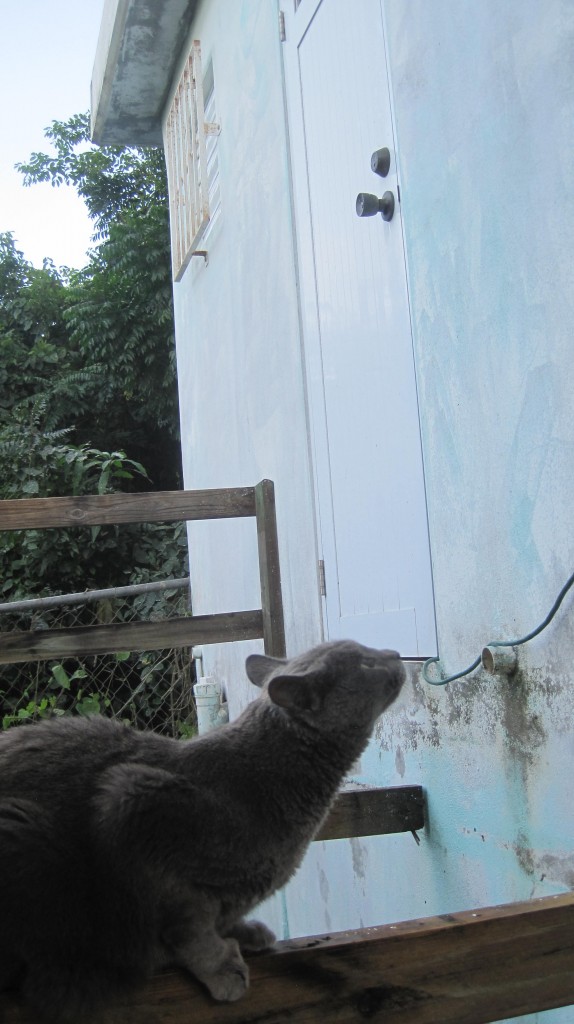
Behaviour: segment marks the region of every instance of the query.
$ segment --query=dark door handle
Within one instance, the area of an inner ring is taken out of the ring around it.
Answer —
[[[371,167],[372,171],[382,177],[386,177],[388,175],[390,167],[390,152],[388,148],[384,147],[374,152],[371,157]]]
[[[382,218],[386,221],[390,221],[394,216],[395,202],[394,196],[391,191],[387,191],[381,198],[369,193],[358,193],[356,201],[356,212],[359,217],[369,217],[381,213]]]

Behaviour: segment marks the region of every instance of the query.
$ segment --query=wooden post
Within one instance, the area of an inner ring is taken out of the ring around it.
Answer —
[[[255,501],[259,555],[259,563],[265,652],[272,657],[284,658],[286,654],[285,637],[276,517],[274,487],[272,480],[262,480],[255,487]]]

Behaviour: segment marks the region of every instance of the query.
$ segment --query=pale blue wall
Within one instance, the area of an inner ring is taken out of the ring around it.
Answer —
[[[192,488],[246,486],[266,477],[275,481],[288,649],[311,647],[321,635],[320,605],[296,280],[278,18],[275,3],[264,0],[204,0],[198,7],[190,38],[201,39],[203,68],[213,63],[216,110],[221,129],[218,145],[221,183],[221,216],[205,243],[210,255],[207,267],[201,258],[193,259],[174,292],[185,486]],[[192,593],[195,614],[254,608],[260,604],[255,525],[252,521],[196,524],[190,531]],[[206,647],[203,669],[227,685],[233,714],[254,694],[244,674],[244,659],[254,643]]]
[[[424,453],[440,654],[447,673],[469,664],[487,641],[525,633],[542,619],[574,565],[574,330],[574,76],[574,3],[552,0],[384,0]],[[397,708],[384,718],[356,776],[360,781],[381,785],[422,782],[428,793],[429,823],[419,848],[409,835],[315,845],[294,883],[265,910],[280,935],[329,931],[545,895],[574,887],[574,816],[568,804],[567,781],[574,775],[574,610],[569,597],[551,628],[520,652],[520,674],[511,682],[481,673],[443,689],[431,688],[415,670]],[[277,481],[289,648],[308,646],[321,637],[304,382],[301,357],[286,134],[275,4],[262,0],[203,0],[193,30],[213,61],[220,119],[223,216],[209,243],[209,267],[195,260],[175,290],[186,484],[197,487],[251,483],[266,474]],[[220,524],[191,536],[196,611],[219,610],[255,598],[254,551],[241,533]],[[250,695],[241,678],[242,645],[208,652],[207,669],[231,684],[235,711]],[[573,1019],[569,1009],[543,1018],[565,1024]]]
[[[574,190],[574,75],[573,70],[574,4],[557,0],[456,0],[387,0],[386,7],[397,129],[428,494],[441,648],[447,669],[454,670],[489,637],[524,633],[540,619],[574,566],[571,515],[574,494],[573,461]]]
[[[557,0],[408,0],[386,0],[385,7],[396,125],[434,573],[439,648],[446,673],[468,666],[488,640],[524,635],[542,619],[574,567],[574,257],[574,4]],[[520,651],[520,675],[510,683],[481,673],[434,693],[422,682],[403,720],[385,729],[384,745],[398,753],[410,779],[421,778],[429,793],[430,829],[422,863],[433,877],[432,900],[443,909],[519,899],[574,888],[574,815],[568,801],[568,782],[574,770],[573,602],[568,598],[551,628]],[[572,1009],[539,1016],[541,1020],[571,1022]]]

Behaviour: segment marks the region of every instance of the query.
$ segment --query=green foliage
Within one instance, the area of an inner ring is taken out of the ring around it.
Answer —
[[[72,347],[81,351],[86,366],[111,366],[111,372],[101,375],[90,396],[90,407],[77,418],[77,435],[99,445],[103,442],[101,423],[105,414],[105,431],[112,431],[117,443],[134,453],[148,466],[152,478],[162,487],[175,486],[175,480],[165,479],[166,466],[179,454],[178,411],[167,211],[161,207],[151,209],[142,214],[131,211],[124,213],[120,221],[110,227],[109,237],[93,252],[86,268],[72,277],[68,293],[69,302],[65,315]]]
[[[42,270],[36,269],[25,260],[23,254],[17,250],[11,232],[0,234],[0,425],[26,421],[36,403],[44,399],[44,405],[48,404],[55,376],[59,375],[59,363],[63,355],[75,367],[79,366],[79,354],[68,345],[69,332],[64,322],[64,314],[67,298],[66,281],[47,260]],[[52,415],[52,422],[46,424],[47,429],[51,429],[58,418]]]
[[[175,358],[167,186],[163,152],[153,149],[96,148],[90,145],[88,115],[77,115],[66,122],[55,121],[45,133],[55,152],[33,154],[27,163],[18,164],[26,184],[49,181],[55,186],[71,183],[83,198],[95,225],[95,245],[83,270],[57,270],[48,259],[40,271],[31,266],[17,249],[11,233],[0,234],[0,421],[27,423],[31,415],[44,432],[70,428],[69,443],[105,450],[112,445],[145,465],[153,485],[161,489],[177,488],[180,483],[179,423]]]
[[[155,528],[151,525],[89,527],[52,531],[31,530],[0,532],[0,563],[3,568],[0,584],[0,601],[7,602],[36,596],[103,588],[129,582],[138,556],[146,550],[146,531]],[[75,447],[65,443],[65,430],[53,435],[16,426],[0,429],[0,498],[105,493],[121,489],[125,482],[146,474],[142,465],[126,458],[123,452],[103,452],[83,446]],[[176,543],[172,526],[165,526],[163,537],[164,545],[168,552]],[[159,555],[157,545],[152,543],[153,556]],[[157,566],[163,565],[159,556]]]
[[[55,188],[63,184],[73,185],[86,204],[90,216],[95,222],[97,237],[104,237],[112,224],[128,211],[143,213],[159,205],[167,207],[167,181],[163,152],[159,149],[145,149],[118,147],[93,147],[89,140],[89,114],[78,114],[63,122],[55,120],[44,133],[54,146],[54,153],[33,153],[27,162],[17,164],[26,185],[49,181]]]
[[[56,187],[70,183],[84,199],[95,226],[94,245],[82,270],[57,269],[48,258],[38,270],[23,257],[9,231],[0,234],[0,498],[45,497],[155,488],[170,489],[180,485],[180,460],[166,176],[162,151],[113,148],[98,149],[89,144],[88,115],[78,115],[65,122],[54,121],[46,133],[53,152],[32,154],[28,162],[19,165],[26,185],[49,181]],[[143,582],[188,574],[184,524],[134,524],[122,526],[0,533],[0,602]],[[165,720],[158,680],[171,671],[164,653],[151,655],[126,653],[106,661],[109,688],[94,676],[95,662],[7,666],[0,672],[0,700],[4,726],[72,711],[83,715],[106,710],[142,724]],[[163,617],[177,600],[172,591],[138,597],[136,615],[142,618]],[[54,615],[41,613],[2,616],[2,628],[30,629],[54,626]],[[110,601],[82,606],[75,624],[111,620]],[[174,731],[188,730],[188,716],[173,706],[170,712]],[[184,706],[190,689],[178,681]],[[70,625],[65,609],[56,625]],[[181,680],[189,677],[189,668],[179,666]]]

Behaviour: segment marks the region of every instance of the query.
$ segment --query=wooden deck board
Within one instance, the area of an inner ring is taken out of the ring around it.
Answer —
[[[526,902],[450,914],[350,932],[280,943],[276,951],[250,957],[251,986],[244,999],[232,1004],[216,1004],[194,980],[179,972],[161,973],[124,1003],[106,1014],[105,1024],[268,1024],[317,1024],[320,1020],[337,1024],[360,1024],[371,1019],[386,1024],[481,1024],[574,1003],[574,894],[569,893]],[[6,1024],[37,1024],[20,1006],[4,997],[0,1002],[0,1019]]]

